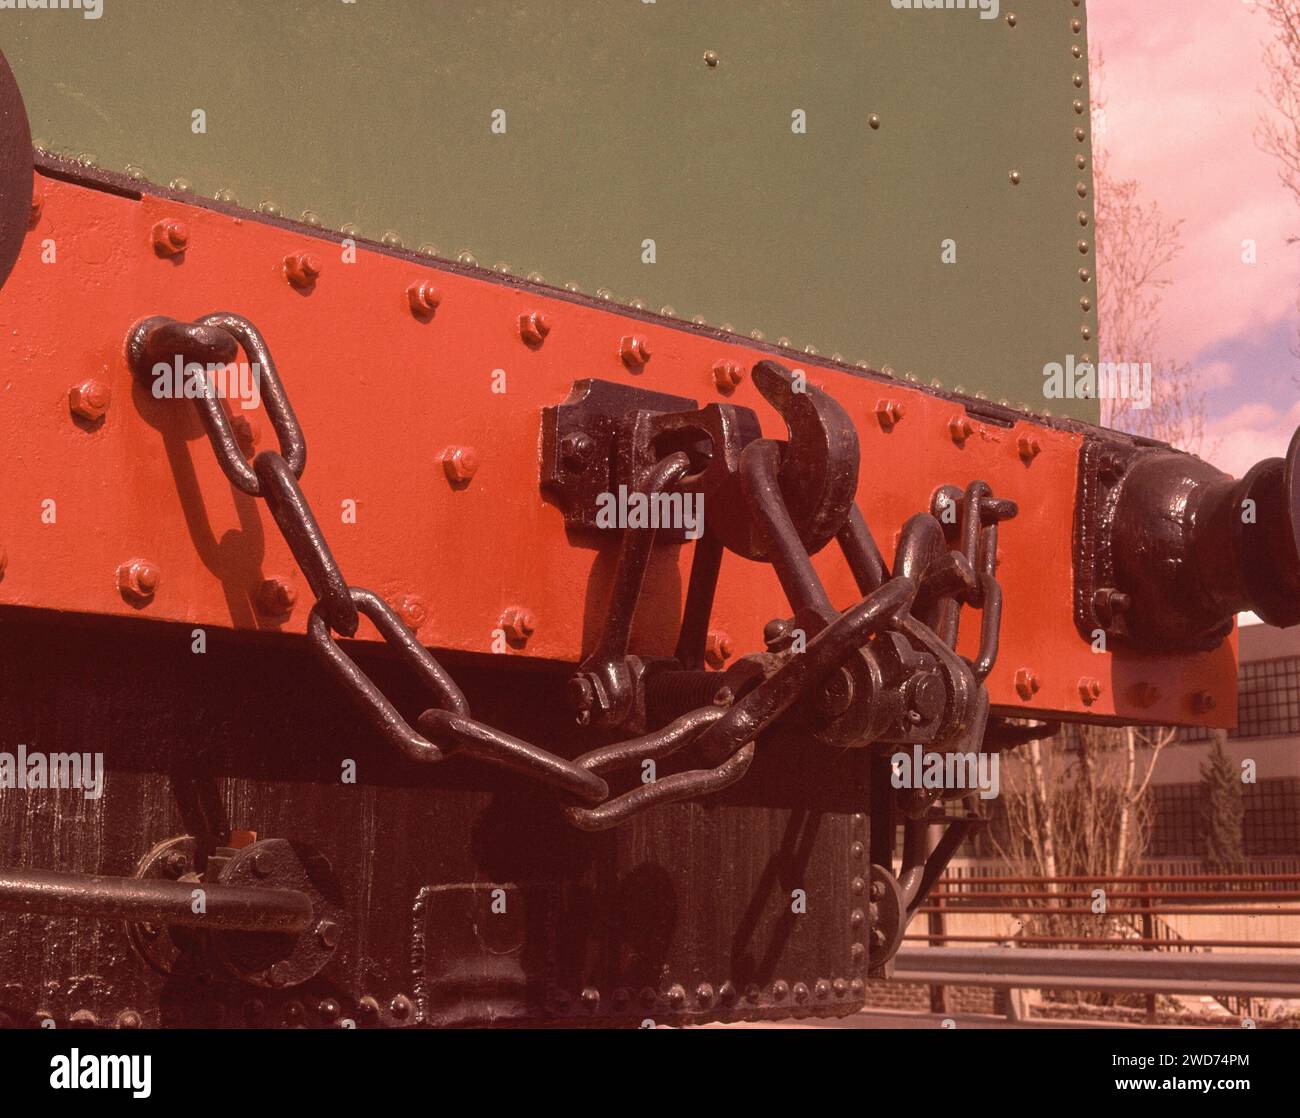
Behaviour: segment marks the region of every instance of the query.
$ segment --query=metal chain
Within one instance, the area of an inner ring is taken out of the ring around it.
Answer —
[[[264,339],[249,319],[222,311],[188,324],[162,318],[145,319],[133,330],[128,348],[139,369],[178,355],[236,355],[232,342],[260,367],[260,389],[279,442],[279,451],[262,451],[249,463],[239,446],[219,397],[200,392],[194,400],[218,461],[231,484],[248,495],[264,499],[316,599],[306,626],[313,650],[369,717],[382,736],[410,760],[433,764],[460,750],[492,765],[527,775],[579,802],[563,807],[572,824],[588,831],[611,827],[649,807],[723,789],[745,775],[752,761],[758,726],[743,746],[713,768],[677,773],[612,798],[603,774],[644,760],[663,758],[691,743],[727,712],[717,707],[699,708],[653,733],[597,749],[571,760],[475,720],[460,688],[399,616],[376,592],[346,583],[298,481],[306,466],[306,443]],[[437,705],[422,712],[414,730],[386,696],[337,643],[333,633],[354,637],[363,614],[435,697]]]

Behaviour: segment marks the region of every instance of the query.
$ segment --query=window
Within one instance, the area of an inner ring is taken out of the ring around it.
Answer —
[[[1228,733],[1233,738],[1277,737],[1300,734],[1300,658],[1288,658],[1247,663],[1240,665],[1238,684],[1238,728]],[[1198,726],[1180,729],[1179,740],[1186,742],[1208,741],[1213,731]]]

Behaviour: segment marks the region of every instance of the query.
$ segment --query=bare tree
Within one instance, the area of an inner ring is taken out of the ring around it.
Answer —
[[[1138,180],[1117,178],[1111,168],[1105,134],[1104,56],[1097,50],[1091,58],[1091,87],[1093,91],[1095,237],[1097,261],[1099,360],[1117,363],[1150,363],[1152,368],[1151,407],[1138,409],[1131,398],[1102,399],[1102,423],[1198,452],[1204,440],[1204,398],[1186,364],[1159,357],[1160,307],[1169,282],[1166,272],[1182,250],[1181,221],[1167,218],[1157,202],[1145,200]]]

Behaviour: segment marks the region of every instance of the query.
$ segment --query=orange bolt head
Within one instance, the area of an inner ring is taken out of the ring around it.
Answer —
[[[729,394],[735,390],[745,378],[746,372],[744,366],[736,361],[724,359],[714,363],[712,370],[715,383],[718,390],[725,394]]]
[[[419,629],[427,619],[427,608],[422,599],[417,596],[403,593],[393,600],[392,605],[408,628],[414,631]]]
[[[1139,707],[1146,708],[1156,705],[1163,696],[1161,690],[1151,682],[1141,681],[1132,688],[1131,694],[1133,702]]]
[[[509,607],[502,613],[499,624],[506,636],[508,642],[515,645],[524,645],[534,632],[536,627],[536,618],[532,611],[523,607]]]
[[[642,337],[633,335],[625,335],[620,342],[620,356],[625,365],[632,369],[639,369],[647,363],[651,356],[651,351],[648,341]]]
[[[152,230],[152,242],[155,252],[161,257],[176,257],[187,249],[190,235],[186,223],[171,219],[165,219],[155,224]]]
[[[730,659],[734,652],[734,643],[726,632],[719,630],[710,630],[706,637],[705,658],[708,665],[715,668],[720,668]]]
[[[256,598],[258,609],[266,616],[277,617],[285,615],[291,612],[297,600],[297,592],[291,583],[283,577],[274,576],[264,580],[259,587]]]
[[[96,422],[104,417],[111,401],[111,391],[107,384],[101,381],[90,379],[73,386],[69,391],[69,406],[72,414],[88,422]]]
[[[1097,700],[1101,695],[1103,688],[1101,683],[1098,679],[1090,677],[1081,677],[1078,682],[1078,689],[1083,702],[1089,704]]]
[[[551,330],[551,322],[548,316],[542,312],[530,312],[519,315],[518,327],[521,338],[525,344],[532,346],[540,346]]]
[[[1038,439],[1028,435],[1021,435],[1017,441],[1018,452],[1021,458],[1027,463],[1032,461],[1041,451],[1041,445]]]
[[[963,444],[970,436],[974,430],[973,426],[967,416],[961,415],[952,418],[949,422],[948,428],[953,441],[959,445]]]
[[[1199,690],[1192,697],[1192,706],[1195,713],[1199,715],[1206,714],[1215,709],[1217,705],[1217,701],[1214,695],[1210,692],[1206,690]]]
[[[119,590],[128,600],[138,603],[145,603],[151,600],[155,594],[161,578],[161,572],[157,566],[142,558],[133,558],[120,565],[116,573]]]
[[[1040,680],[1032,670],[1025,668],[1016,670],[1014,681],[1016,690],[1022,699],[1028,701],[1040,690]]]
[[[467,485],[476,473],[479,465],[476,451],[471,447],[450,447],[443,452],[442,460],[447,477],[453,485]]]
[[[890,399],[882,399],[877,402],[875,410],[877,417],[882,429],[889,431],[904,417],[905,410],[900,402]]]
[[[433,283],[426,281],[417,281],[410,284],[406,290],[406,296],[409,308],[414,315],[421,318],[427,318],[432,316],[441,302],[442,296],[441,292]]]
[[[287,281],[297,289],[305,289],[313,286],[322,271],[323,267],[320,257],[308,252],[299,252],[287,255],[284,259],[283,265]]]

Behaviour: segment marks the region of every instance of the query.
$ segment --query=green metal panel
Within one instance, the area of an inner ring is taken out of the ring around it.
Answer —
[[[1092,352],[1097,325],[1092,305],[1091,185],[1085,28],[1077,0],[1004,0],[995,19],[977,10],[897,10],[891,0],[564,0],[205,0],[104,0],[101,19],[70,11],[0,11],[0,42],[23,88],[38,143],[164,183],[182,180],[204,196],[226,191],[245,206],[272,204],[288,218],[308,212],[330,227],[354,226],[368,238],[393,237],[564,284],[762,335],[1044,410],[1042,366]],[[1095,420],[1095,401],[1050,401],[1055,411]],[[956,242],[956,263],[942,262],[944,240]],[[206,133],[193,131],[193,110],[206,113]],[[656,263],[643,263],[645,239],[655,241]],[[496,109],[505,110],[505,133],[491,130]],[[796,109],[806,114],[806,133],[792,129]]]

